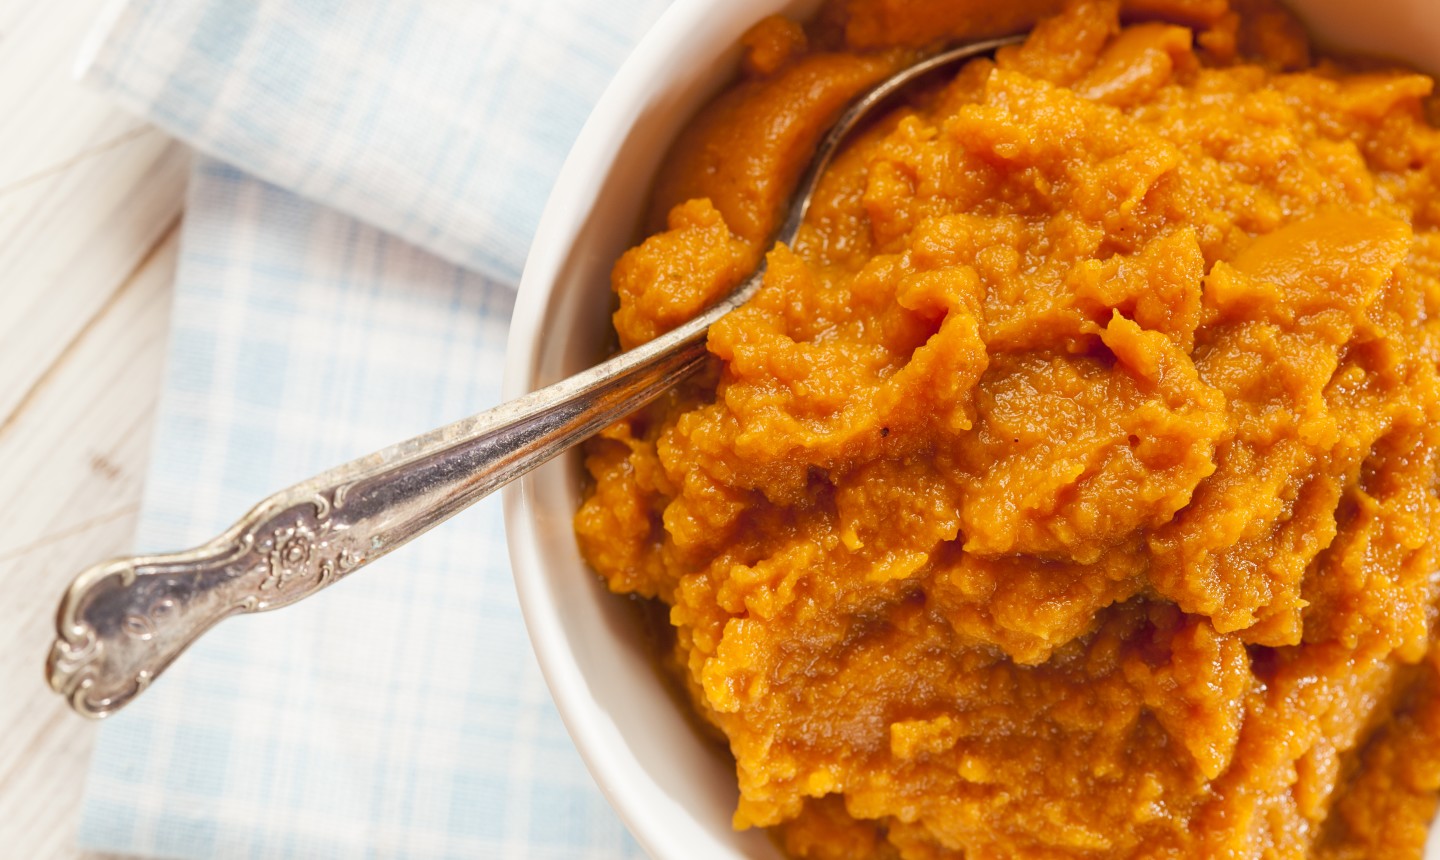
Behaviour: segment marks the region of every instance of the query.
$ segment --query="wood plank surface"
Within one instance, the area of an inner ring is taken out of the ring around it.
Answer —
[[[0,831],[0,857],[79,858],[74,831],[95,725],[73,715],[43,682],[43,662],[53,635],[53,611],[66,584],[83,566],[131,548],[162,367],[188,157],[182,147],[70,80],[70,66],[103,0],[60,0],[40,3],[0,0],[0,597]]]

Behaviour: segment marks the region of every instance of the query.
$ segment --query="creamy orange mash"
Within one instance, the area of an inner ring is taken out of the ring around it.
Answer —
[[[678,143],[656,187],[668,223],[614,268],[619,341],[631,347],[684,320],[734,285],[766,252],[769,267],[761,293],[710,331],[711,371],[596,439],[585,458],[592,482],[574,524],[586,557],[614,590],[664,601],[674,628],[674,667],[699,712],[729,743],[741,788],[736,827],[774,827],[787,853],[802,858],[1419,857],[1440,784],[1440,652],[1436,649],[1440,327],[1440,134],[1426,122],[1429,77],[1314,60],[1300,28],[1276,6],[1238,1],[833,0],[809,26],[771,18],[747,34],[743,78],[698,116]],[[1026,43],[964,66],[867,131],[833,164],[794,246],[763,246],[797,174],[822,131],[847,99],[936,43],[1038,23]]]

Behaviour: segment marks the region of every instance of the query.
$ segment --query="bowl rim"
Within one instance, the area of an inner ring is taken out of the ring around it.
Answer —
[[[543,211],[522,273],[508,335],[501,394],[504,401],[529,393],[542,350],[538,333],[554,291],[556,279],[567,255],[552,249],[570,250],[597,189],[585,179],[608,171],[633,123],[633,111],[667,71],[666,58],[674,42],[703,22],[708,0],[676,0],[655,21],[617,71],[587,119],[560,170]],[[624,784],[625,758],[605,742],[592,700],[586,694],[582,671],[566,639],[557,606],[545,595],[532,502],[535,489],[527,477],[505,486],[501,492],[508,550],[522,617],[544,679],[570,737],[600,791],[648,855],[661,858],[690,856],[676,829],[634,807]]]

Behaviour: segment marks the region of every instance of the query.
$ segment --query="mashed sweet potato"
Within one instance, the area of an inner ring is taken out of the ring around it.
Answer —
[[[809,858],[1210,857],[1418,858],[1440,787],[1440,651],[1435,646],[1440,410],[1440,134],[1426,122],[1429,77],[1314,60],[1300,28],[1276,6],[1237,0],[1030,0],[836,0],[808,26],[771,18],[748,33],[743,78],[690,124],[656,186],[668,226],[625,255],[613,271],[621,345],[641,343],[692,315],[769,255],[764,288],[710,332],[711,372],[592,442],[585,461],[592,482],[574,524],[585,555],[612,588],[668,604],[677,676],[734,755],[741,794],[735,826],[773,827],[790,855]],[[816,137],[850,97],[936,42],[1033,25],[1029,42],[967,65],[866,131],[831,168],[794,247],[763,245]]]

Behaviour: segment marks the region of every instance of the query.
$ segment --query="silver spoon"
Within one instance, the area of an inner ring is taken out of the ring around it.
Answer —
[[[763,259],[756,271],[729,295],[685,325],[584,372],[510,402],[330,470],[265,499],[222,534],[198,548],[171,554],[121,558],[86,569],[71,583],[58,609],[57,634],[47,665],[48,683],[80,713],[97,719],[111,714],[140,694],[187,647],[209,628],[229,616],[278,608],[305,598],[387,553],[653,400],[703,366],[708,327],[755,295],[766,269]],[[791,244],[798,232],[820,176],[851,130],[890,96],[926,73],[1021,40],[1017,37],[970,44],[938,54],[901,71],[858,98],[826,133],[798,186],[774,241]]]

